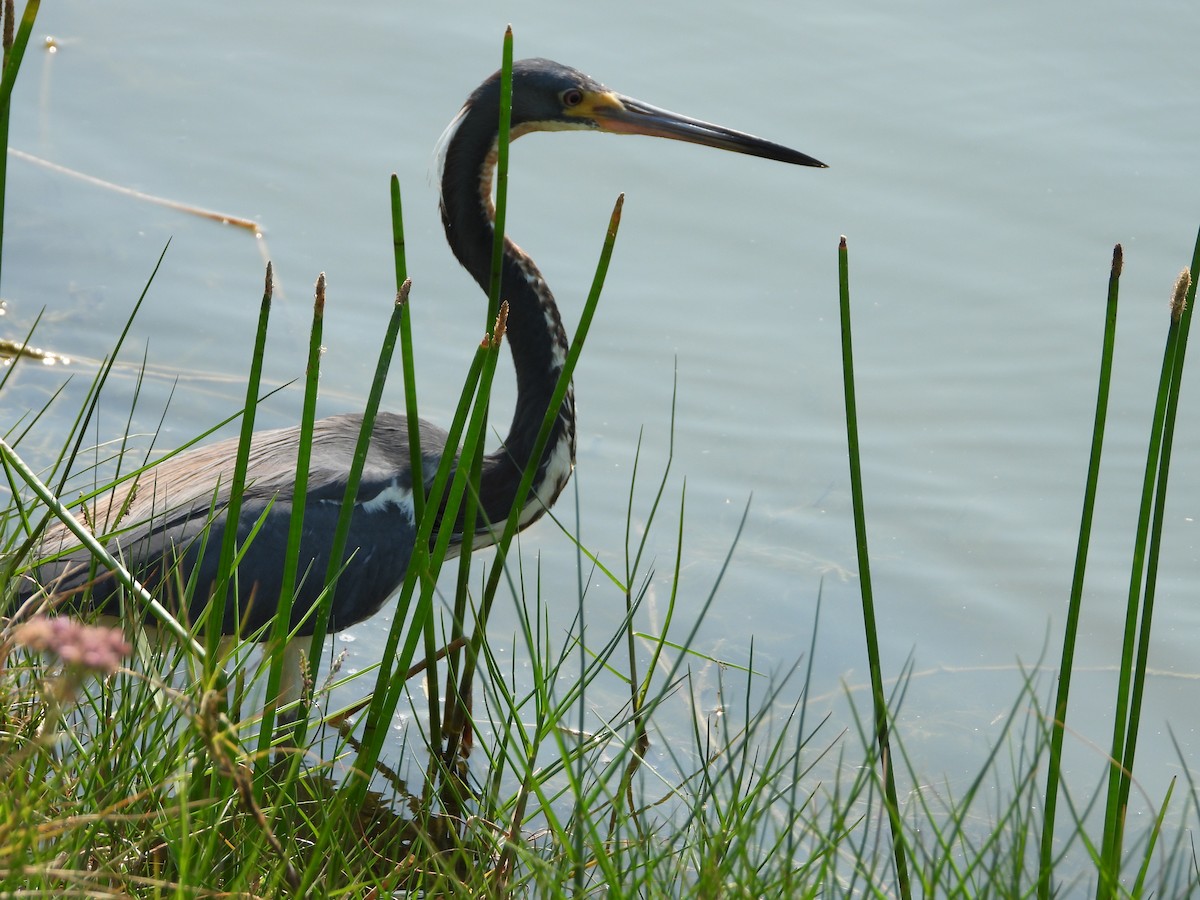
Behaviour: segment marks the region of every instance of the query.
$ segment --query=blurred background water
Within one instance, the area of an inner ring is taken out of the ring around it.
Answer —
[[[446,424],[484,319],[480,293],[445,248],[436,208],[434,143],[473,86],[498,66],[503,25],[514,24],[518,56],[547,56],[580,68],[627,95],[789,144],[831,164],[829,171],[803,170],[678,144],[578,135],[527,137],[513,151],[508,231],[540,264],[571,325],[579,313],[616,193],[628,196],[614,265],[577,379],[580,446],[575,483],[584,543],[608,565],[622,566],[630,477],[642,441],[633,523],[639,529],[668,452],[673,394],[677,394],[669,505],[649,538],[656,571],[647,618],[661,617],[674,553],[678,497],[687,479],[680,619],[690,624],[715,581],[751,496],[747,523],[695,645],[716,658],[780,674],[808,649],[818,594],[824,598],[811,688],[824,704],[866,681],[842,416],[836,273],[837,237],[849,236],[862,455],[885,674],[915,665],[898,729],[928,773],[962,785],[978,767],[1029,667],[1057,663],[1082,498],[1112,245],[1126,249],[1116,368],[1072,708],[1071,764],[1099,779],[1107,746],[1135,513],[1172,282],[1189,258],[1200,213],[1198,100],[1200,9],[1182,2],[1068,5],[915,3],[611,4],[585,21],[548,2],[420,4],[212,3],[174,7],[67,0],[45,6],[14,97],[11,145],[25,153],[119,185],[259,221],[263,238],[122,195],[11,157],[4,257],[5,337],[20,338],[44,307],[34,343],[71,357],[70,366],[21,365],[0,399],[0,417],[11,424],[71,378],[65,397],[21,445],[32,460],[45,463],[169,239],[171,244],[103,403],[97,441],[122,434],[144,356],[150,372],[132,418],[135,431],[152,433],[173,390],[158,447],[176,446],[235,410],[241,398],[268,255],[278,284],[266,379],[277,384],[302,376],[313,280],[329,275],[320,413],[361,409],[394,292],[386,178],[398,172],[404,194],[422,415]],[[1167,723],[1192,767],[1197,759],[1200,468],[1195,365],[1186,380],[1171,484],[1142,754],[1147,793],[1159,798],[1179,764]],[[558,629],[575,615],[576,551],[555,525],[544,521],[522,537]],[[620,596],[595,579],[588,626],[608,634],[624,615]],[[380,625],[345,634],[353,667],[378,658]],[[295,422],[300,391],[287,391],[259,413],[263,426]],[[503,374],[494,419],[503,431],[513,397]],[[501,609],[492,629],[502,645],[515,626],[512,609]],[[393,378],[387,403],[401,407],[400,380]],[[571,523],[574,494],[559,511]]]

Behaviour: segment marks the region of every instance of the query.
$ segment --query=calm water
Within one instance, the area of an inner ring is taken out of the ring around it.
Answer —
[[[618,191],[628,195],[614,268],[577,382],[581,422],[577,484],[585,542],[609,564],[620,564],[634,448],[644,427],[638,518],[665,459],[674,377],[679,377],[672,496],[688,481],[681,618],[692,617],[711,586],[750,495],[750,518],[698,645],[727,660],[779,672],[807,648],[819,589],[825,593],[814,692],[865,681],[842,420],[836,296],[836,240],[850,236],[857,376],[874,577],[886,669],[895,674],[911,654],[917,670],[903,724],[931,773],[961,785],[978,764],[1020,682],[1018,666],[1057,657],[1082,492],[1111,245],[1126,247],[1117,367],[1073,712],[1075,764],[1099,776],[1112,687],[1137,492],[1172,280],[1188,259],[1199,217],[1200,59],[1182,35],[1199,33],[1200,9],[1189,3],[1092,4],[1086,15],[1029,1],[972,10],[945,1],[802,8],[781,1],[698,13],[692,4],[616,5],[581,28],[555,4],[467,4],[409,12],[380,1],[326,11],[319,4],[203,4],[159,14],[142,4],[65,2],[43,8],[37,39],[53,34],[59,52],[32,51],[15,96],[11,143],[25,152],[124,186],[261,221],[263,241],[11,159],[3,292],[10,305],[4,333],[18,336],[45,305],[37,342],[73,357],[76,392],[108,349],[168,238],[172,243],[124,358],[131,374],[145,352],[156,375],[143,389],[135,425],[150,432],[178,374],[163,442],[184,440],[237,407],[268,255],[281,287],[267,371],[276,384],[302,373],[311,284],[320,270],[329,274],[321,412],[355,409],[365,391],[393,292],[386,182],[395,170],[404,187],[424,415],[444,423],[481,325],[480,296],[445,248],[436,214],[434,142],[471,88],[497,66],[503,25],[513,22],[519,56],[547,55],[584,69],[625,94],[790,144],[831,164],[829,171],[802,170],[666,142],[577,135],[528,137],[514,151],[509,230],[538,261],[573,322]],[[1168,720],[1193,767],[1200,755],[1197,637],[1200,616],[1198,367],[1191,366],[1177,438],[1142,760],[1145,790],[1157,798],[1178,766],[1165,732]],[[523,551],[539,558],[548,602],[572,603],[575,556],[569,541],[547,522],[524,536]],[[48,395],[68,371],[27,366],[0,399],[5,422]],[[128,373],[109,384],[100,437],[119,434],[136,383]],[[598,582],[588,616],[596,629],[619,621],[621,598]],[[652,542],[660,573],[672,568],[674,523],[665,519]],[[374,660],[373,626],[353,633],[354,664]],[[294,421],[295,392],[262,413],[265,425]],[[55,444],[54,421],[45,421],[27,448]]]

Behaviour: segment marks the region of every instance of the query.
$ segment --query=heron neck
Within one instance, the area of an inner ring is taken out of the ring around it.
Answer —
[[[569,343],[553,296],[533,260],[505,236],[501,270],[500,296],[510,304],[506,337],[511,348],[517,382],[517,403],[505,443],[485,458],[481,502],[489,521],[499,522],[508,516],[522,472],[532,456],[534,444],[564,364]],[[441,212],[447,240],[457,258],[486,293],[489,289],[494,223],[491,189],[497,139],[494,124],[491,129],[472,129],[476,117],[495,124],[499,112],[472,107],[463,116],[446,149],[441,181]],[[564,484],[574,462],[575,426],[573,391],[568,390],[536,476],[522,524],[535,520],[553,501]]]

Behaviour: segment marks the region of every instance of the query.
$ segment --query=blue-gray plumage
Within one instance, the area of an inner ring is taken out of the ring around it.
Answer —
[[[184,577],[195,576],[197,588],[189,615],[194,617],[207,600],[216,571],[237,444],[232,439],[180,454],[145,473],[109,547],[170,608],[174,590],[161,576],[179,556]],[[553,296],[530,257],[506,237],[500,294],[509,304],[508,334],[516,371],[518,401],[504,445],[485,458],[479,504],[484,523],[505,520],[565,360],[567,340]],[[813,158],[759,138],[667,112],[613,92],[582,73],[547,59],[517,61],[513,70],[512,138],[544,130],[592,130],[660,136],[806,166],[824,166]],[[402,583],[415,540],[406,423],[402,416],[382,413],[375,423],[370,453],[358,495],[347,552],[352,558],[341,576],[332,605],[331,631],[343,629],[374,615]],[[225,632],[247,633],[271,620],[278,602],[290,511],[299,430],[288,428],[255,433],[238,531],[243,542],[265,511],[266,515],[238,568],[238,590],[225,613]],[[441,178],[441,211],[447,239],[455,255],[486,292],[489,275],[494,216],[490,189],[498,138],[500,76],[497,72],[474,91],[448,129]],[[305,616],[319,595],[361,418],[349,413],[320,420],[315,425],[300,564],[305,576],[292,612],[296,622]],[[521,516],[522,527],[537,519],[553,503],[572,474],[575,448],[574,394],[567,393]],[[63,557],[32,570],[23,594],[41,587],[59,593],[80,591],[87,579],[90,558],[78,547]],[[421,447],[427,473],[432,473],[445,449],[446,432],[421,422]],[[43,539],[42,556],[71,548],[75,539],[59,524]],[[103,606],[115,592],[115,580],[103,577],[92,586],[93,601]],[[119,495],[102,507],[115,511],[123,504]],[[488,543],[488,530],[482,526],[476,546]],[[311,617],[301,633],[313,630]]]

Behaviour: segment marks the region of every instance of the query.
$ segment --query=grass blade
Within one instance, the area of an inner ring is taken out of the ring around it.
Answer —
[[[872,689],[875,740],[878,744],[888,818],[891,826],[893,857],[900,894],[906,900],[911,897],[905,846],[895,783],[893,759],[890,747],[887,703],[883,689],[880,655],[873,599],[864,507],[855,394],[849,296],[848,251],[846,238],[842,236],[839,243],[839,288],[841,319],[841,336],[849,462],[855,532],[865,636]]]
[[[1108,287],[1107,309],[1092,439],[1073,577],[1067,615],[1052,726],[1052,733],[1047,770],[1038,887],[1039,900],[1049,900],[1052,888],[1051,881],[1055,824],[1066,716],[1088,551],[1090,540],[1105,428],[1115,343],[1119,284],[1123,261],[1123,249],[1119,244],[1114,247]]]

